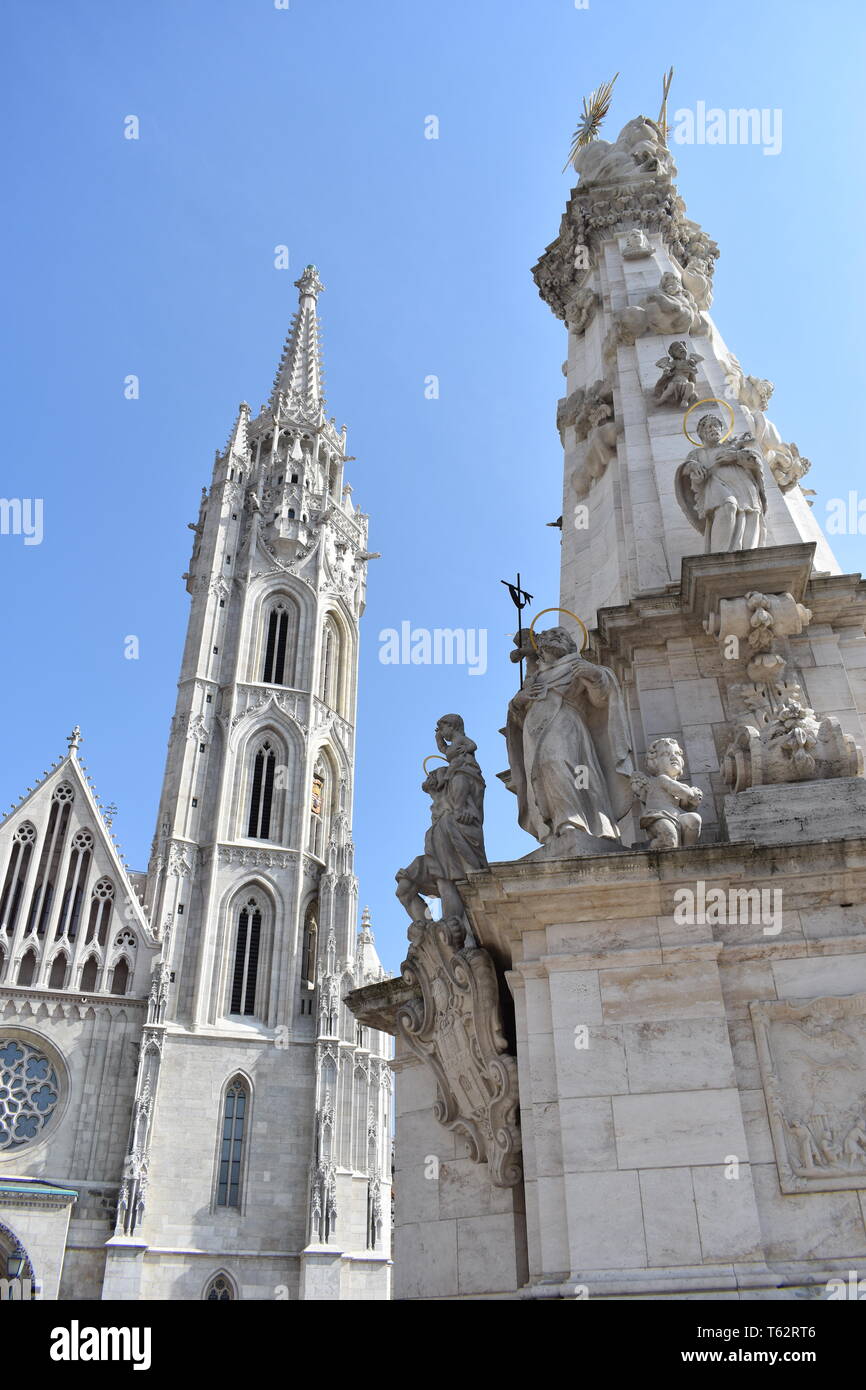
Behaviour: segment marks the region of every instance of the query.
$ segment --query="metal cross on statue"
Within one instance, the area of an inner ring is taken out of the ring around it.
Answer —
[[[516,578],[516,583],[504,580],[499,581],[508,588],[512,601],[517,609],[518,621],[518,649],[522,648],[522,609],[531,604],[534,597],[521,587],[521,577],[518,571]],[[520,661],[520,681],[521,687],[524,679],[523,658],[521,654]]]

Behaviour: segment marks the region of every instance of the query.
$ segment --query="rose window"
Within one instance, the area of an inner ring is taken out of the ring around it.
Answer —
[[[48,1122],[58,1103],[60,1096],[60,1084],[55,1066],[42,1052],[27,1042],[9,1038],[0,1040],[0,1151],[15,1149],[34,1139]]]

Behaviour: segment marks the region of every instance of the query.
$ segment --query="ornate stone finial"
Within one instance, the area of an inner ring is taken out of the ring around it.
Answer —
[[[360,942],[372,944],[374,940],[372,928],[371,914],[368,906],[365,906],[362,913],[361,923]]]
[[[77,724],[67,738],[68,747],[70,754],[76,754],[81,742],[82,737],[80,728]]]
[[[311,295],[316,298],[325,288],[319,277],[316,265],[311,264],[306,266],[301,276],[294,283],[299,289],[302,295]]]

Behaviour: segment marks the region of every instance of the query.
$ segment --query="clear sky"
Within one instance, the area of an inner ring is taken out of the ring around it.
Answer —
[[[44,499],[44,541],[0,535],[3,651],[1,805],[31,785],[81,723],[84,756],[102,799],[119,805],[115,828],[132,867],[147,865],[188,608],[183,583],[199,496],[241,400],[266,400],[297,295],[292,283],[309,260],[319,265],[329,412],[348,424],[354,498],[371,517],[368,609],[363,621],[355,830],[358,873],[386,965],[398,969],[406,937],[392,876],[422,848],[429,801],[418,788],[438,715],[462,712],[488,780],[487,840],[490,859],[512,858],[535,847],[515,824],[515,802],[494,776],[506,764],[500,730],[513,683],[510,604],[499,580],[520,569],[539,607],[557,602],[559,533],[544,526],[560,513],[561,455],[554,422],[566,333],[537,295],[529,269],[556,233],[571,181],[561,172],[583,95],[620,70],[606,137],[637,113],[658,115],[662,72],[677,68],[669,107],[759,107],[783,112],[782,152],[766,157],[759,146],[677,146],[674,150],[687,209],[721,245],[712,315],[746,371],[777,382],[770,416],[811,460],[817,509],[863,485],[864,15],[862,0],[734,0],[722,6],[595,0],[580,10],[569,0],[291,0],[287,10],[268,0],[48,0],[6,7],[3,112],[6,212],[0,231],[8,274],[2,496]],[[487,629],[488,671],[381,664],[379,632],[407,621],[414,627]],[[864,537],[833,538],[844,568],[863,569]],[[274,268],[274,246],[290,247],[290,272]],[[140,400],[123,398],[126,375],[140,377]],[[122,138],[127,115],[140,118],[140,140]],[[124,659],[124,638],[138,636],[140,659]],[[425,139],[425,117],[439,117],[439,139]],[[427,376],[439,377],[439,399],[424,398]]]

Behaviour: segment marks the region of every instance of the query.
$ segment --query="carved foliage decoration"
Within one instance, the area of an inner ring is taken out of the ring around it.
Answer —
[[[866,994],[801,1001],[755,1002],[750,1005],[781,1188],[786,1193],[866,1188]]]
[[[418,990],[418,996],[398,1010],[397,1023],[411,1050],[431,1068],[439,1085],[435,1114],[441,1125],[461,1132],[469,1141],[473,1161],[488,1162],[492,1184],[503,1188],[515,1185],[521,1178],[517,1064],[509,1052],[502,1026],[497,976],[492,959],[484,948],[464,946],[464,930],[456,919],[414,923],[409,932],[411,943],[402,978]]]

